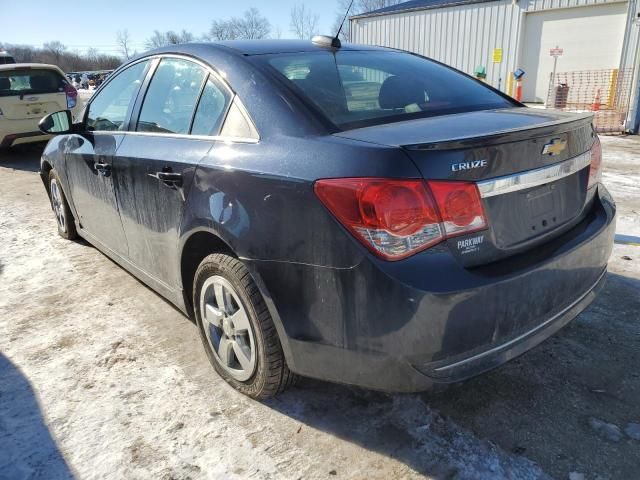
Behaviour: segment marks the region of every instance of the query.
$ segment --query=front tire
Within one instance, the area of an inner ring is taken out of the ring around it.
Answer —
[[[59,235],[64,238],[70,240],[77,238],[77,233],[74,218],[61,186],[59,177],[56,171],[52,169],[49,173],[49,194],[52,208],[55,215]]]
[[[292,385],[297,377],[288,368],[273,321],[260,292],[244,264],[234,257],[222,254],[211,254],[202,261],[195,274],[193,294],[193,305],[197,323],[203,344],[210,361],[217,373],[235,389],[252,398],[262,400],[276,395]]]

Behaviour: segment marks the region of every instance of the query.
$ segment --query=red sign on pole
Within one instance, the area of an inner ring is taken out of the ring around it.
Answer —
[[[558,57],[563,55],[563,49],[557,46],[558,47],[552,48],[550,50],[550,56],[554,57]]]

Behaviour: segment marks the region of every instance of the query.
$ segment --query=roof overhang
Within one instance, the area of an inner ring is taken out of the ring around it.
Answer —
[[[349,16],[349,20],[357,20],[357,19],[392,15],[411,12],[444,8],[463,5],[500,1],[502,0],[451,0],[429,5],[409,6],[405,8],[401,8],[390,10],[385,9],[377,10],[356,15]],[[402,3],[397,6],[401,7]]]

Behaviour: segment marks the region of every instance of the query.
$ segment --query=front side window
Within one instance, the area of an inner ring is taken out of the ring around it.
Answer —
[[[336,52],[310,52],[264,56],[255,60],[265,63],[302,95],[315,104],[328,119],[341,129],[347,129],[423,117],[489,109],[514,107],[516,104],[474,80],[436,62],[408,53],[382,51],[340,51]]]
[[[65,86],[68,82],[61,74],[53,70],[47,69],[29,68],[24,69],[6,70],[0,71],[0,97],[19,96],[23,95],[53,93],[59,93],[64,91]]]
[[[217,135],[220,129],[226,111],[231,98],[230,94],[210,76],[204,88],[195,113],[191,133],[194,135]]]
[[[87,116],[87,129],[95,131],[116,131],[124,129],[128,111],[143,81],[149,61],[144,61],[132,65],[112,79],[92,100],[89,106]]]
[[[186,60],[170,58],[164,58],[160,63],[154,74],[144,99],[137,126],[137,131],[146,132],[185,134],[189,132],[191,121],[206,75],[206,71],[198,65]]]

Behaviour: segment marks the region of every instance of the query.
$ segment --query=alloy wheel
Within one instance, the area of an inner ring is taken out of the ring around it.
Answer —
[[[52,205],[56,219],[60,228],[64,232],[66,232],[66,221],[64,203],[61,192],[60,188],[56,179],[52,179],[50,184],[50,188]]]
[[[252,376],[256,368],[257,357],[254,332],[246,310],[231,283],[221,276],[212,276],[205,281],[201,290],[200,307],[200,314],[204,331],[210,348],[218,364],[230,375],[238,381],[246,381]]]

